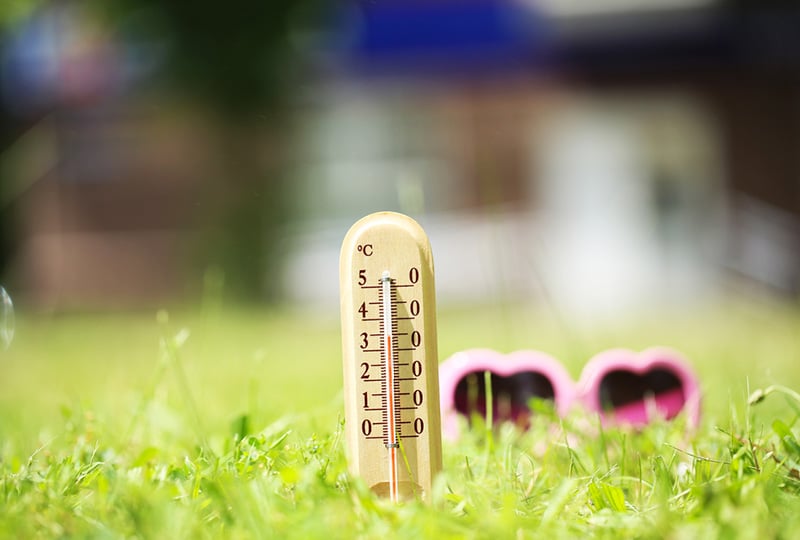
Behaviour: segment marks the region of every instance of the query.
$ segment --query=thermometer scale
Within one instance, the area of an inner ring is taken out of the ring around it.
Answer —
[[[409,217],[391,212],[381,212],[367,216],[354,224],[344,239],[340,259],[340,283],[343,348],[345,411],[350,471],[365,481],[373,491],[394,501],[420,497],[430,492],[433,478],[441,469],[441,436],[433,263],[428,239],[421,227]]]

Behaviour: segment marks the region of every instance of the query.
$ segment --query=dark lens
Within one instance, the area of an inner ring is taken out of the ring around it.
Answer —
[[[490,378],[494,422],[511,421],[521,425],[527,423],[527,418],[530,414],[529,403],[532,398],[554,400],[555,396],[553,385],[547,377],[539,373],[531,372],[522,372],[506,377],[492,373]],[[486,417],[486,393],[484,372],[475,371],[465,376],[457,384],[454,398],[456,410],[469,418],[474,414]]]
[[[657,405],[659,404],[659,396],[675,399],[676,395],[681,402],[685,399],[681,382],[675,374],[670,371],[662,369],[655,369],[643,375],[636,374],[625,370],[619,370],[611,371],[604,376],[599,386],[600,399],[601,407],[605,410],[619,409],[624,406],[642,404],[648,397],[654,399]]]

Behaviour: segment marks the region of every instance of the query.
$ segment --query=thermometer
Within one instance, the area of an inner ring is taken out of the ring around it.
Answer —
[[[353,225],[344,239],[340,259],[340,280],[345,408],[345,415],[350,471],[363,479],[374,492],[395,501],[425,496],[430,491],[433,478],[441,470],[441,434],[433,261],[427,235],[413,219],[398,213],[380,212],[365,217]]]

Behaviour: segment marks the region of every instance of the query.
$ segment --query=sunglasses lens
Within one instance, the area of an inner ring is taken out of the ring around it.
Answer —
[[[554,401],[555,397],[554,387],[548,378],[541,374],[533,372],[521,372],[505,377],[492,373],[490,379],[493,416],[495,422],[510,421],[521,427],[527,427],[529,417],[531,413],[529,405],[530,400],[535,398]],[[456,411],[470,419],[473,414],[485,417],[487,392],[485,381],[484,372],[472,372],[460,379],[456,387],[454,395],[454,403]]]
[[[668,420],[675,417],[681,410],[686,402],[683,386],[679,378],[669,370],[661,369],[654,369],[642,375],[623,370],[610,371],[602,379],[599,386],[600,403],[604,411],[613,412],[615,417],[635,423],[647,423],[654,412]]]

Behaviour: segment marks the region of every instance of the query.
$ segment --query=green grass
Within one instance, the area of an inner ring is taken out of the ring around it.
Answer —
[[[699,430],[689,434],[681,421],[655,424],[642,431],[600,428],[595,418],[577,412],[562,420],[543,410],[525,434],[504,426],[487,439],[485,430],[474,429],[444,448],[444,468],[428,503],[412,502],[397,505],[378,499],[347,473],[343,441],[339,322],[291,312],[230,311],[209,314],[175,313],[158,321],[155,314],[19,317],[15,343],[3,353],[0,383],[0,537],[261,538],[446,537],[524,538],[585,537],[756,538],[795,537],[800,523],[800,449],[797,424],[800,402],[790,389],[800,390],[800,313],[790,308],[739,303],[712,310],[653,315],[624,323],[566,327],[548,314],[514,307],[439,312],[440,357],[477,345],[505,351],[536,347],[561,359],[576,379],[587,358],[609,346],[669,345],[686,353],[699,373],[704,393],[704,418]],[[765,395],[755,392],[777,384]]]

